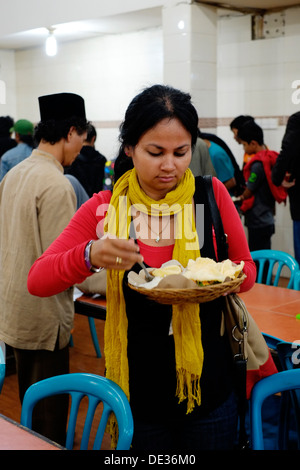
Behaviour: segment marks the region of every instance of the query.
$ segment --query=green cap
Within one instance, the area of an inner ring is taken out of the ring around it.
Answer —
[[[25,119],[19,119],[10,130],[10,132],[15,132],[22,135],[32,135],[34,130],[34,125],[29,121]]]

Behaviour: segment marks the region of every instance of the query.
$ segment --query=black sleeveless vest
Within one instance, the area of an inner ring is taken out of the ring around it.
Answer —
[[[175,394],[176,388],[175,356],[173,335],[169,334],[172,312],[172,306],[159,304],[134,291],[128,287],[127,274],[125,272],[123,285],[128,321],[128,349],[130,401],[134,419],[146,422],[163,422],[181,419],[192,419],[199,416],[204,416],[225,401],[233,388],[232,357],[226,335],[220,335],[223,298],[200,305],[200,315],[204,360],[201,381],[201,405],[196,407],[192,413],[186,416],[186,401],[179,404]],[[202,177],[196,177],[195,204],[204,204],[204,227],[197,226],[197,230],[204,230],[204,244],[200,248],[201,256],[216,259],[212,237],[212,221],[207,199],[206,191]],[[139,271],[140,267],[136,265],[133,270]]]

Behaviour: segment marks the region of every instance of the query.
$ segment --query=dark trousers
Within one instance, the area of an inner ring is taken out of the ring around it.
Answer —
[[[55,349],[54,351],[40,350],[26,350],[13,348],[15,356],[19,387],[19,394],[21,403],[23,402],[23,398],[26,391],[29,386],[41,380],[57,375],[69,373],[69,346],[62,349]],[[41,400],[38,402],[33,411],[32,429],[37,432],[61,445],[65,446],[67,415],[68,417],[68,409],[69,399],[68,395],[58,395]]]
[[[233,450],[236,443],[238,423],[237,398],[233,392],[226,401],[210,413],[205,417],[193,419],[192,413],[184,422],[152,423],[143,423],[135,420],[132,447],[133,451],[139,451],[154,452],[167,451],[180,452],[184,451],[192,453],[196,451],[215,450]]]
[[[260,228],[256,228],[248,227],[248,239],[249,247],[250,251],[253,251],[267,249],[271,249],[271,238],[275,231],[274,225],[264,227]]]
[[[250,251],[263,250],[267,249],[271,249],[271,236],[275,233],[275,229],[274,225],[270,225],[262,228],[254,228],[248,227],[248,239],[249,247]],[[262,283],[266,283],[268,269],[269,267],[269,263],[270,262],[266,261],[264,267],[263,275],[262,279]],[[258,271],[259,264],[256,260],[255,262]]]

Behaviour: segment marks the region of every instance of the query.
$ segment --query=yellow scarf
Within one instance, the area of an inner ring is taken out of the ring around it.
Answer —
[[[200,256],[198,239],[193,214],[192,201],[195,190],[195,182],[192,172],[188,169],[175,189],[169,192],[163,200],[157,201],[153,200],[146,195],[139,185],[135,169],[124,174],[115,185],[105,223],[104,231],[122,238],[129,238],[129,228],[131,221],[130,206],[134,205],[136,209],[141,210],[146,207],[148,214],[155,215],[170,215],[170,206],[176,217],[176,233],[173,259],[177,260],[185,267],[189,259],[195,259]],[[172,309],[172,322],[175,347],[177,382],[176,396],[178,396],[180,402],[187,398],[187,413],[191,412],[196,404],[201,405],[200,379],[203,363],[203,352],[201,338],[201,329],[198,304],[187,303],[183,305],[174,305]],[[122,286],[124,271],[118,270],[107,270],[107,307],[104,342],[107,377],[117,383],[123,389],[129,400],[129,375],[127,353],[127,318]],[[155,208],[159,206],[159,211],[155,213]]]

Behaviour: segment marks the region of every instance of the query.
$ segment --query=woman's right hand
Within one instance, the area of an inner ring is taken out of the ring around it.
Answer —
[[[106,268],[107,269],[114,269],[127,270],[131,268],[135,263],[143,261],[143,256],[139,252],[139,248],[133,239],[121,239],[108,235],[106,235],[100,239],[93,242],[90,252],[90,260],[93,266]]]

